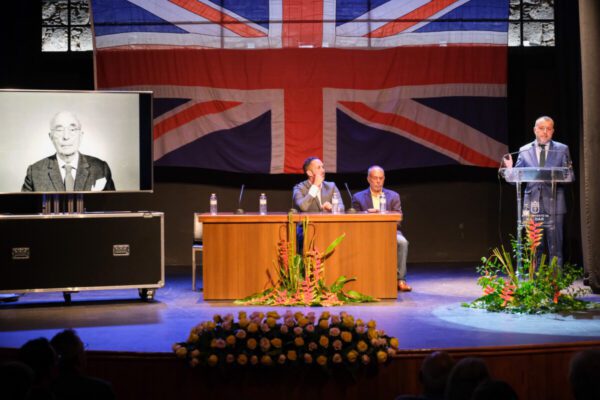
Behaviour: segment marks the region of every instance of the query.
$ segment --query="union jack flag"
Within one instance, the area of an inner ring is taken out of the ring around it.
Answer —
[[[387,169],[456,164],[496,167],[502,154],[507,153],[506,110],[506,57],[508,1],[497,0],[329,0],[221,0],[92,0],[96,50],[96,76],[98,88],[153,90],[155,98],[154,150],[156,165],[187,166],[251,173],[298,173],[306,156],[321,156],[329,172],[357,172],[377,163]]]

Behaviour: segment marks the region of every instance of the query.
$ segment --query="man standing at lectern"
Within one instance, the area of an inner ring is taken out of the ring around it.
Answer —
[[[376,165],[369,168],[367,179],[370,185],[367,189],[357,193],[352,198],[352,207],[358,211],[379,212],[379,200],[382,193],[386,196],[387,210],[402,213],[400,197],[398,193],[384,188],[385,174],[383,168]],[[406,275],[407,269],[406,265],[408,248],[408,242],[399,229],[396,234],[397,242],[397,281],[399,291],[411,291],[412,289],[406,282]]]
[[[332,212],[332,199],[335,192],[339,201],[339,211],[343,212],[344,208],[340,193],[334,182],[324,181],[325,175],[325,169],[322,161],[316,157],[308,157],[303,164],[303,170],[307,176],[307,180],[301,182],[294,186],[293,191],[293,198],[294,208],[302,212],[319,212],[321,211]]]
[[[550,221],[554,220],[554,224],[543,224],[544,243],[549,263],[555,256],[560,267],[563,263],[563,225],[566,208],[564,188],[560,183],[556,188],[555,212],[552,211],[552,191],[550,183],[539,183],[531,182],[526,184],[524,192],[523,207],[524,213],[534,214],[544,214],[549,216]],[[537,118],[533,129],[536,140],[520,148],[515,167],[571,167],[571,160],[568,146],[552,140],[554,129],[554,121],[548,115]],[[505,168],[512,168],[513,164],[512,156],[509,155],[503,159]]]

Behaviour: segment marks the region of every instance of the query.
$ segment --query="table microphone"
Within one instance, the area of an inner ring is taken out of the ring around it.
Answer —
[[[235,212],[235,214],[244,214],[244,210],[241,207],[241,203],[244,189],[245,185],[243,184],[242,183],[238,202],[238,208]]]
[[[345,181],[344,185],[347,190],[350,200],[350,209],[349,207],[346,211],[346,213],[355,213],[358,211],[352,207],[352,195],[347,183]]]

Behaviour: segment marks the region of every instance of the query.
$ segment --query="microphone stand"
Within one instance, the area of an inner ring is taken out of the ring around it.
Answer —
[[[357,212],[357,210],[356,209],[352,207],[352,195],[347,183],[345,182],[344,184],[350,199],[350,209],[349,207],[346,211],[346,213],[353,214]]]
[[[241,207],[241,203],[244,189],[245,185],[243,184],[242,184],[238,201],[238,208],[235,212],[235,214],[242,215],[240,214],[244,214],[244,210]]]

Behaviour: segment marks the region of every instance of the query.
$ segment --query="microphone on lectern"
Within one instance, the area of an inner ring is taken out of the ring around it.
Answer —
[[[352,207],[352,195],[347,183],[345,181],[344,185],[347,190],[350,200],[350,209],[349,207],[346,211],[346,213],[355,213],[358,211]]]
[[[238,208],[235,212],[235,214],[244,214],[244,210],[241,207],[242,198],[245,185],[243,184],[242,183],[238,202]]]
[[[504,154],[501,159],[499,168],[506,168],[507,166],[507,161],[512,161],[511,167],[517,161],[512,158],[515,156],[520,156],[521,153],[526,151],[528,150],[520,150],[518,151],[512,152]]]

